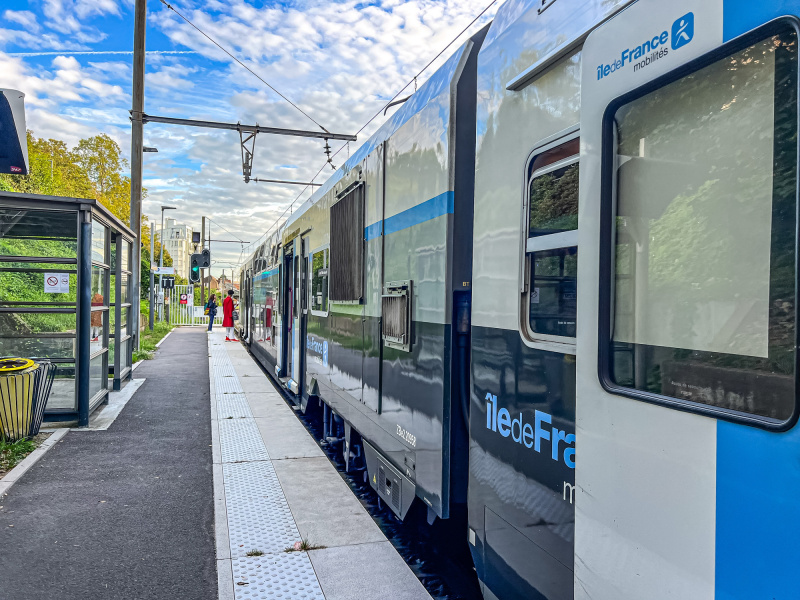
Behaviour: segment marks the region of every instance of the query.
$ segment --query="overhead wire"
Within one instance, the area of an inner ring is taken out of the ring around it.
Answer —
[[[497,0],[492,0],[478,15],[445,46],[415,75],[401,88],[397,92],[388,102],[382,105],[380,110],[375,113],[356,133],[357,136],[388,107],[404,91],[413,83],[415,87],[415,93],[417,89],[417,80],[424,71],[426,70],[484,15],[499,1]],[[267,231],[254,242],[247,246],[257,246],[261,239],[268,237],[270,232],[293,206],[296,201],[308,190],[310,186],[306,186],[274,222]],[[348,142],[346,142],[330,155],[329,159],[311,179],[311,183],[322,172],[330,161],[335,157],[346,147],[348,147]],[[163,3],[166,0],[159,0]]]
[[[258,79],[279,96],[305,116],[326,133],[331,133],[324,127],[306,112],[264,79],[202,30],[176,9],[165,0],[159,1],[172,11],[232,59]]]
[[[209,217],[207,217],[208,221],[217,224],[218,226],[244,244],[244,240],[235,234],[234,234],[228,230],[218,222],[217,222]]]

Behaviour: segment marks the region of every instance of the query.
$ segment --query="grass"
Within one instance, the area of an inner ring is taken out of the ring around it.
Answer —
[[[284,549],[284,552],[288,553],[302,551],[308,551],[312,550],[325,549],[327,546],[318,545],[314,545],[309,542],[308,538],[305,538],[291,546]]]
[[[140,350],[133,352],[133,362],[152,359],[156,348],[156,344],[168,334],[174,327],[165,322],[156,322],[152,331],[146,328],[141,331],[141,339]]]
[[[0,439],[0,476],[13,468],[29,454],[35,449],[37,444],[33,440],[25,439],[19,440],[13,443]]]
[[[255,549],[248,551],[245,556],[261,556],[265,553],[257,549]]]

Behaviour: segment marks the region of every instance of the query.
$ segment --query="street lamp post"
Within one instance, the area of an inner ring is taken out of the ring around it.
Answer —
[[[163,266],[164,238],[163,239],[164,219],[164,210],[174,210],[176,207],[161,205],[161,218],[160,241],[159,273],[159,284],[160,288],[163,276],[161,269]],[[160,320],[163,321],[164,313],[164,304],[163,299],[160,304],[161,308],[160,313]]]
[[[152,332],[154,325],[155,300],[154,281],[154,276],[152,267],[152,263],[154,256],[155,228],[155,222],[151,222],[150,229],[150,262],[149,285],[149,328]]]

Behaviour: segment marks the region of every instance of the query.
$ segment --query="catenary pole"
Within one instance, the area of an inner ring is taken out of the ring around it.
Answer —
[[[160,246],[159,269],[159,298],[161,299],[164,292],[162,283],[163,279],[163,254],[165,242],[163,237],[164,229],[164,208],[162,205],[161,212],[161,226],[159,234]],[[164,311],[163,300],[160,300],[159,304],[160,308],[159,317],[160,315],[160,321],[164,321]]]
[[[152,269],[152,263],[154,256],[155,226],[155,222],[151,222],[150,229],[150,259],[151,267],[149,275],[149,329],[152,331],[154,327],[154,313],[155,309],[154,296],[154,275]]]
[[[205,298],[205,269],[200,268],[201,284],[201,300],[202,306],[205,306],[206,301]],[[201,237],[201,253],[205,246],[206,216],[202,216]]]
[[[146,0],[135,0],[133,70],[131,119],[132,123],[131,146],[131,178],[130,227],[138,235],[133,245],[132,267],[132,307],[135,338],[135,348],[140,349],[140,307],[141,249],[141,216],[143,153],[143,124],[142,117],[144,109],[145,34],[146,30]]]

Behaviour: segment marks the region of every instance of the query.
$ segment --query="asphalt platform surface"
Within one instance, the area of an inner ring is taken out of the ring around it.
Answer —
[[[217,584],[214,541],[214,518],[207,335],[204,328],[178,328],[164,342],[153,360],[147,361],[134,372],[134,378],[147,378],[107,431],[70,431],[0,501],[0,599],[24,600],[48,598],[60,600],[217,599]]]

